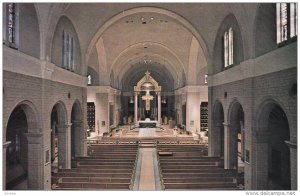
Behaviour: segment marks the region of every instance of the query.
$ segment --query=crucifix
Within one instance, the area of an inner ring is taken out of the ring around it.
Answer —
[[[148,90],[146,90],[146,95],[142,96],[142,100],[145,100],[146,104],[145,107],[147,112],[148,111],[150,110],[150,101],[153,100],[154,97],[151,95],[150,96],[150,91]]]

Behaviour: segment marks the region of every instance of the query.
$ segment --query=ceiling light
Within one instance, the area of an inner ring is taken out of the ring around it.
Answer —
[[[149,19],[154,20],[154,18],[152,17]]]

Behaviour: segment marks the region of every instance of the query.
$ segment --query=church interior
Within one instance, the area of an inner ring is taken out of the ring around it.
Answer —
[[[2,3],[3,31],[2,64],[3,68],[2,167],[2,190],[130,190],[135,191],[150,190],[154,191],[177,190],[297,190],[297,32],[298,28],[297,3],[6,3]]]

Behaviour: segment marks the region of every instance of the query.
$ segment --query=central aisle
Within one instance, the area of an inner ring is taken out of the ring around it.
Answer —
[[[158,163],[156,151],[156,148],[140,148],[139,151],[139,155],[136,169],[136,173],[133,190],[148,191],[161,190],[160,177],[158,167]]]

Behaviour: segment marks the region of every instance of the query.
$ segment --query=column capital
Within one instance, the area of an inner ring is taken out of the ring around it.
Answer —
[[[222,121],[218,121],[220,122],[215,122],[214,125],[216,127],[220,127],[224,126]]]
[[[67,123],[69,124],[58,124],[56,125],[58,133],[62,133],[66,131],[66,128],[67,130],[70,126],[71,128],[72,123]]]
[[[83,122],[84,121],[79,120],[75,120],[71,122],[73,123],[70,125],[74,125],[75,127],[80,126],[82,126]]]
[[[11,141],[5,141],[3,144],[3,148],[5,149],[10,145]]]
[[[290,148],[297,149],[297,143],[296,143],[289,141],[285,140],[287,141],[284,141]]]
[[[162,92],[158,91],[155,93],[159,96],[162,94],[160,93]]]
[[[222,123],[224,127],[229,127],[230,125],[230,123],[226,122],[224,122]]]
[[[139,91],[134,91],[134,95],[137,96],[139,95]]]
[[[41,142],[41,140],[40,140],[43,135],[42,133],[25,133],[26,137],[27,137],[28,143],[33,144],[40,144]]]

